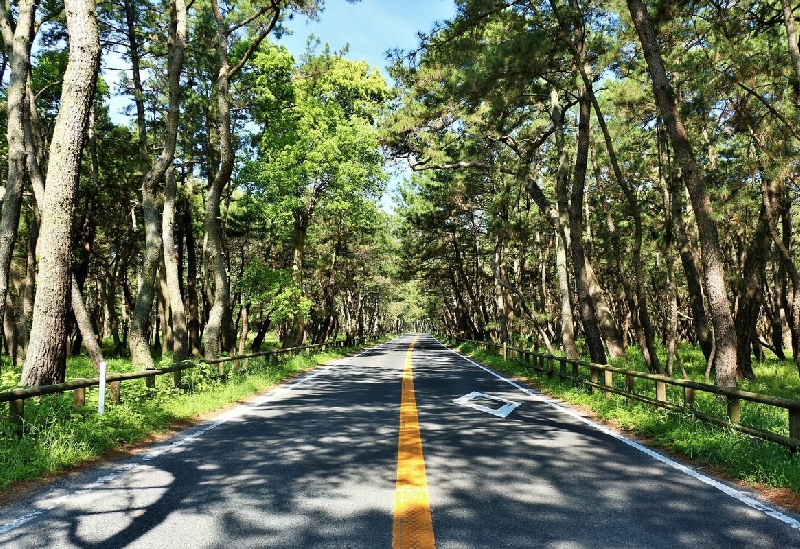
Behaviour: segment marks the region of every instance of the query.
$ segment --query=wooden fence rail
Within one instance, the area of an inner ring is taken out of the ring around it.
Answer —
[[[328,348],[345,347],[345,341],[308,345],[241,355],[230,356],[198,361],[185,361],[166,367],[127,373],[109,373],[105,380],[108,385],[109,399],[110,403],[118,403],[120,398],[120,383],[124,381],[144,378],[147,387],[151,388],[155,387],[155,376],[173,373],[173,386],[179,387],[181,383],[181,373],[185,370],[194,368],[201,364],[219,365],[219,375],[224,375],[224,363],[259,357],[272,357],[271,362],[276,363],[286,358],[287,355],[293,355],[314,350],[324,351]],[[72,391],[76,408],[85,405],[85,388],[100,386],[100,378],[77,378],[63,383],[32,388],[19,388],[0,393],[0,403],[9,402],[9,419],[11,423],[19,426],[23,423],[25,399],[53,394],[57,394]],[[359,345],[359,338],[355,338],[354,345]]]
[[[592,390],[602,390],[606,396],[616,394],[624,396],[628,399],[675,411],[688,413],[703,421],[732,428],[751,436],[783,445],[795,451],[800,450],[800,399],[789,399],[741,390],[736,388],[724,387],[661,375],[555,356],[489,342],[459,339],[459,340],[495,350],[508,359],[516,357],[533,369],[575,384],[582,384]],[[742,423],[742,401],[784,409],[788,417],[788,436]],[[727,415],[722,417],[697,410],[695,396],[697,391],[713,394],[726,400]],[[668,401],[667,386],[679,387],[682,391],[681,405]],[[650,381],[654,394],[643,394],[637,391],[636,379]],[[623,377],[625,382],[619,385],[614,380]]]

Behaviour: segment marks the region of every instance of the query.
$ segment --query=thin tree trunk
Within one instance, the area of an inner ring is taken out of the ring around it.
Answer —
[[[712,204],[703,182],[698,164],[681,115],[673,99],[674,95],[665,70],[654,31],[643,0],[627,0],[627,4],[641,43],[653,83],[655,99],[668,130],[675,153],[675,159],[682,172],[682,177],[689,192],[697,223],[705,275],[706,288],[714,333],[715,351],[713,359],[716,371],[715,384],[722,386],[736,386],[737,374],[736,361],[737,347],[736,336],[725,279],[724,264]]]
[[[232,147],[230,98],[229,94],[230,68],[228,57],[228,30],[216,0],[211,0],[217,25],[217,50],[219,69],[217,80],[218,131],[220,164],[207,193],[204,219],[206,250],[212,271],[213,287],[213,300],[204,332],[205,357],[209,359],[219,358],[226,340],[224,332],[230,329],[225,320],[230,318],[230,292],[224,255],[223,234],[220,206],[223,191],[229,182],[232,173],[234,157]]]
[[[128,340],[133,364],[145,368],[154,367],[147,334],[154,294],[154,281],[161,254],[161,243],[160,226],[157,209],[154,183],[158,181],[148,167],[149,161],[147,130],[145,116],[144,94],[141,77],[139,45],[136,34],[135,8],[132,0],[124,0],[127,28],[129,52],[131,57],[138,136],[140,170],[146,174],[141,186],[143,218],[145,233],[145,245],[140,273],[140,282],[130,324]]]
[[[567,356],[572,359],[579,358],[575,338],[573,313],[569,279],[567,254],[569,243],[569,223],[567,189],[567,169],[566,148],[564,136],[564,115],[559,102],[558,93],[554,88],[551,92],[551,118],[555,129],[556,145],[559,151],[559,164],[557,176],[557,214],[551,217],[555,229],[556,249],[556,267],[560,297],[560,302],[562,341]],[[528,186],[531,191],[540,191],[537,185],[533,184]],[[533,196],[535,200],[540,192]]]
[[[170,167],[166,173],[167,184],[165,194],[164,214],[162,220],[162,231],[164,242],[164,263],[170,307],[172,315],[173,337],[173,361],[185,360],[188,356],[189,344],[185,309],[181,293],[180,278],[178,272],[178,260],[176,255],[174,238],[175,200],[177,185],[174,171],[174,167]]]
[[[757,337],[756,327],[764,294],[765,276],[765,270],[769,248],[765,244],[769,236],[768,223],[765,206],[762,204],[759,214],[757,227],[749,250],[746,255],[738,299],[738,305],[735,317],[735,324],[737,332],[737,367],[739,377],[745,379],[755,379],[755,374],[752,367],[753,340]]]
[[[29,350],[22,376],[23,385],[38,386],[62,381],[66,364],[66,327],[65,322],[71,283],[71,219],[81,159],[83,139],[99,66],[100,48],[94,2],[87,0],[64,0],[69,38],[69,59],[64,76],[60,107],[50,148],[49,163],[56,168],[48,169],[43,203],[41,207],[42,221],[39,243],[41,249],[49,252],[41,255]]]
[[[6,90],[7,106],[7,148],[8,164],[7,181],[0,198],[2,209],[0,216],[0,319],[5,318],[6,295],[10,284],[10,266],[19,224],[27,151],[25,135],[25,119],[28,111],[27,96],[27,84],[30,67],[31,46],[35,31],[34,19],[39,0],[21,0],[16,8],[18,21],[14,22],[5,2],[0,2],[0,30],[6,49],[6,54],[10,61],[10,79]]]
[[[590,103],[584,90],[579,103],[580,110],[578,126],[578,143],[570,200],[569,216],[573,265],[579,305],[588,349],[592,362],[599,364],[606,364],[606,358],[603,342],[590,290],[590,283],[587,273],[587,264],[583,247],[582,206],[584,198],[585,179],[588,163]]]
[[[181,226],[183,236],[185,240],[186,260],[186,303],[187,319],[188,341],[191,354],[197,357],[201,356],[200,345],[200,318],[197,285],[198,278],[196,244],[194,237],[191,206],[192,187],[191,178],[187,178],[186,189],[187,200],[185,204]]]
[[[79,331],[83,336],[83,342],[96,370],[100,369],[100,363],[104,361],[101,348],[89,315],[85,307],[83,298],[79,288],[77,280],[74,274],[72,276],[71,305]]]

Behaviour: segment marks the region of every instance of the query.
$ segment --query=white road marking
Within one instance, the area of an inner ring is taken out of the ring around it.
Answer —
[[[471,408],[502,418],[507,417],[514,409],[520,405],[519,403],[494,396],[485,394],[480,392],[475,391],[453,400],[454,403]],[[504,404],[499,408],[491,408],[479,404],[474,400],[479,398],[482,399],[498,401]]]
[[[56,496],[49,492],[39,497],[31,506],[40,508],[0,526],[0,534],[4,534],[22,526],[66,501],[69,495],[83,494],[111,482],[123,474],[141,466],[159,456],[172,451],[184,445],[201,439],[204,434],[231,420],[242,416],[249,411],[262,405],[274,399],[279,395],[297,388],[318,376],[344,364],[348,360],[359,357],[367,353],[384,346],[395,340],[392,340],[370,347],[355,355],[344,357],[336,360],[325,366],[316,369],[312,372],[287,385],[280,385],[247,403],[236,407],[221,414],[213,421],[207,423],[202,427],[172,441],[160,444],[140,457],[138,461],[128,462],[117,466],[109,473],[103,475],[66,495]]]
[[[717,480],[700,473],[610,429],[587,418],[568,408],[562,406],[553,400],[540,393],[531,390],[476,362],[436,340],[444,348],[497,378],[513,386],[529,396],[614,438],[639,451],[697,480],[715,488],[732,498],[755,510],[759,511],[784,523],[796,530],[800,530],[800,521],[793,518]]]

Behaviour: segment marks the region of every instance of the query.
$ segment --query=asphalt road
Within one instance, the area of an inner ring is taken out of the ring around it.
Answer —
[[[413,335],[407,335],[312,372],[210,422],[194,428],[132,460],[107,465],[71,479],[63,479],[24,500],[0,508],[0,547],[173,548],[387,548],[392,546],[402,371]],[[798,518],[680,465],[604,429],[524,387],[509,382],[441,346],[430,336],[420,335],[413,350],[414,387],[436,548],[720,548],[755,547],[770,549],[800,548],[800,524]]]

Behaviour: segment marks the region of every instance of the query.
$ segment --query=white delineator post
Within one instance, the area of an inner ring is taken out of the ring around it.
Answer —
[[[106,388],[106,383],[107,365],[105,361],[100,362],[99,383],[98,414],[103,415],[105,410]]]

